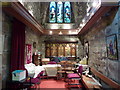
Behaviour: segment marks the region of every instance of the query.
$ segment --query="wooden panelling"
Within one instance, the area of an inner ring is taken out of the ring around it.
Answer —
[[[45,53],[46,57],[74,57],[74,58],[77,57],[76,54],[77,53],[76,48],[77,43],[64,43],[66,42],[62,43],[58,42],[60,43],[54,43],[50,42],[49,44],[48,41],[45,45],[45,51],[46,55]],[[73,58],[71,58],[71,59],[72,59]]]

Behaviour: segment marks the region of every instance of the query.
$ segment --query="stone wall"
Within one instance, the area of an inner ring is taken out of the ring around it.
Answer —
[[[99,23],[95,23],[94,26],[91,27],[89,32],[84,36],[83,35],[84,41],[88,41],[89,43],[89,66],[93,67],[94,68],[106,76],[119,83],[120,83],[120,78],[119,80],[120,76],[119,74],[120,70],[119,68],[120,64],[120,7],[119,10],[116,14],[116,10],[114,10],[114,9],[107,13],[102,17],[101,18],[98,22]],[[117,48],[118,54],[119,56],[117,60],[112,60],[107,57],[106,39],[106,38],[111,35],[113,34],[116,34],[117,38],[117,46],[118,50]]]
[[[86,2],[72,2],[72,10],[74,17],[75,27],[73,28],[78,28],[79,25],[82,20],[86,14],[87,4]]]
[[[32,11],[34,17],[38,22],[39,23],[45,28],[44,26],[48,19],[47,15],[48,17],[47,13],[48,15],[49,10],[48,12],[49,2],[24,2],[24,6],[27,10]]]
[[[36,46],[38,47],[32,49],[34,50],[32,51],[33,53],[37,50],[40,51],[41,55],[42,53],[42,57],[45,57],[45,42],[43,41],[49,41],[47,40],[52,41],[76,41],[77,40],[79,45],[77,46],[79,46],[77,50],[78,50],[77,53],[77,56],[82,57],[82,55],[83,57],[82,52],[78,52],[79,51],[83,51],[81,50],[83,49],[81,44],[77,36],[66,36],[52,35],[53,36],[49,35],[44,35],[40,36],[40,35],[29,28],[26,28],[26,44],[30,44],[33,45],[33,42],[36,42]]]
[[[0,90],[2,89],[2,54],[3,42],[0,42]],[[2,38],[2,12],[1,11],[2,9],[0,7],[0,39],[3,39]],[[0,40],[1,41],[3,40]]]
[[[1,57],[2,56],[2,88],[5,88],[6,86],[6,82],[10,77],[9,78],[10,74],[9,70],[10,68],[10,59],[11,45],[11,35],[12,27],[11,18],[8,16],[3,12],[2,15],[2,35],[1,33],[3,40],[2,44],[3,42],[3,46],[2,55],[0,53],[0,59]]]
[[[32,46],[32,53],[35,53],[37,49],[38,51],[40,48],[39,42],[40,38],[40,34],[31,29],[27,27],[26,26],[25,37],[25,44],[31,44]],[[33,47],[33,42],[36,42],[36,48]],[[26,51],[25,52],[26,54]]]
[[[49,2],[24,2],[24,6],[27,10],[31,10],[33,14],[33,15],[38,22],[45,28],[46,24],[44,23],[48,23],[49,19],[48,15],[49,13]],[[87,3],[85,2],[71,2],[72,10],[72,16],[71,20],[72,18],[72,23],[75,23],[74,28],[78,28],[79,25],[82,20],[86,14]]]
[[[81,44],[77,36],[66,36],[52,35],[53,36],[49,35],[50,36],[47,35],[45,36],[41,36],[40,39],[39,43],[41,51],[41,52],[43,55],[44,58],[45,56],[45,45],[44,41],[49,41],[47,40],[52,41],[78,41],[79,43],[78,42],[79,45],[78,50],[83,50],[79,47],[81,47]],[[82,55],[83,54],[77,51],[77,56],[81,57]]]

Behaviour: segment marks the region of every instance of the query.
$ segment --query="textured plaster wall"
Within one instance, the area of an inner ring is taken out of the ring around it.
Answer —
[[[91,29],[90,27],[90,31],[84,36],[84,40],[89,42],[89,66],[93,67],[94,68],[106,76],[119,83],[120,83],[120,74],[119,76],[120,68],[119,70],[120,62],[120,7],[119,10],[116,14],[115,10],[110,11],[109,14],[104,15],[106,16],[101,17],[101,23],[100,21],[97,25],[96,23]],[[113,35],[111,34],[116,34],[117,36],[117,44],[118,56],[119,56],[117,60],[112,60],[107,58],[106,40],[106,37],[110,35]]]
[[[2,41],[3,45],[2,49],[3,47],[2,55],[0,53],[0,59],[1,57],[2,56],[2,88],[5,88],[6,86],[6,80],[8,80],[10,75],[9,69],[10,67],[10,60],[11,46],[11,38],[12,24],[9,16],[7,16],[3,11],[2,16],[2,36],[3,42]]]

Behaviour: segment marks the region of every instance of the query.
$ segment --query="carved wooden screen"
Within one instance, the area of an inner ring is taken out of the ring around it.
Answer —
[[[70,57],[76,57],[77,49],[76,51],[77,43],[46,43],[46,55],[45,53],[46,57],[59,57],[57,56],[63,57],[61,56]]]

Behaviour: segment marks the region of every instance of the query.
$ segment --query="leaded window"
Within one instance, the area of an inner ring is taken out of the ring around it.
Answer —
[[[50,1],[49,14],[49,22],[52,23],[70,23],[71,21],[71,5],[69,1],[64,2],[58,1],[60,2],[56,2],[52,1],[51,3]]]

